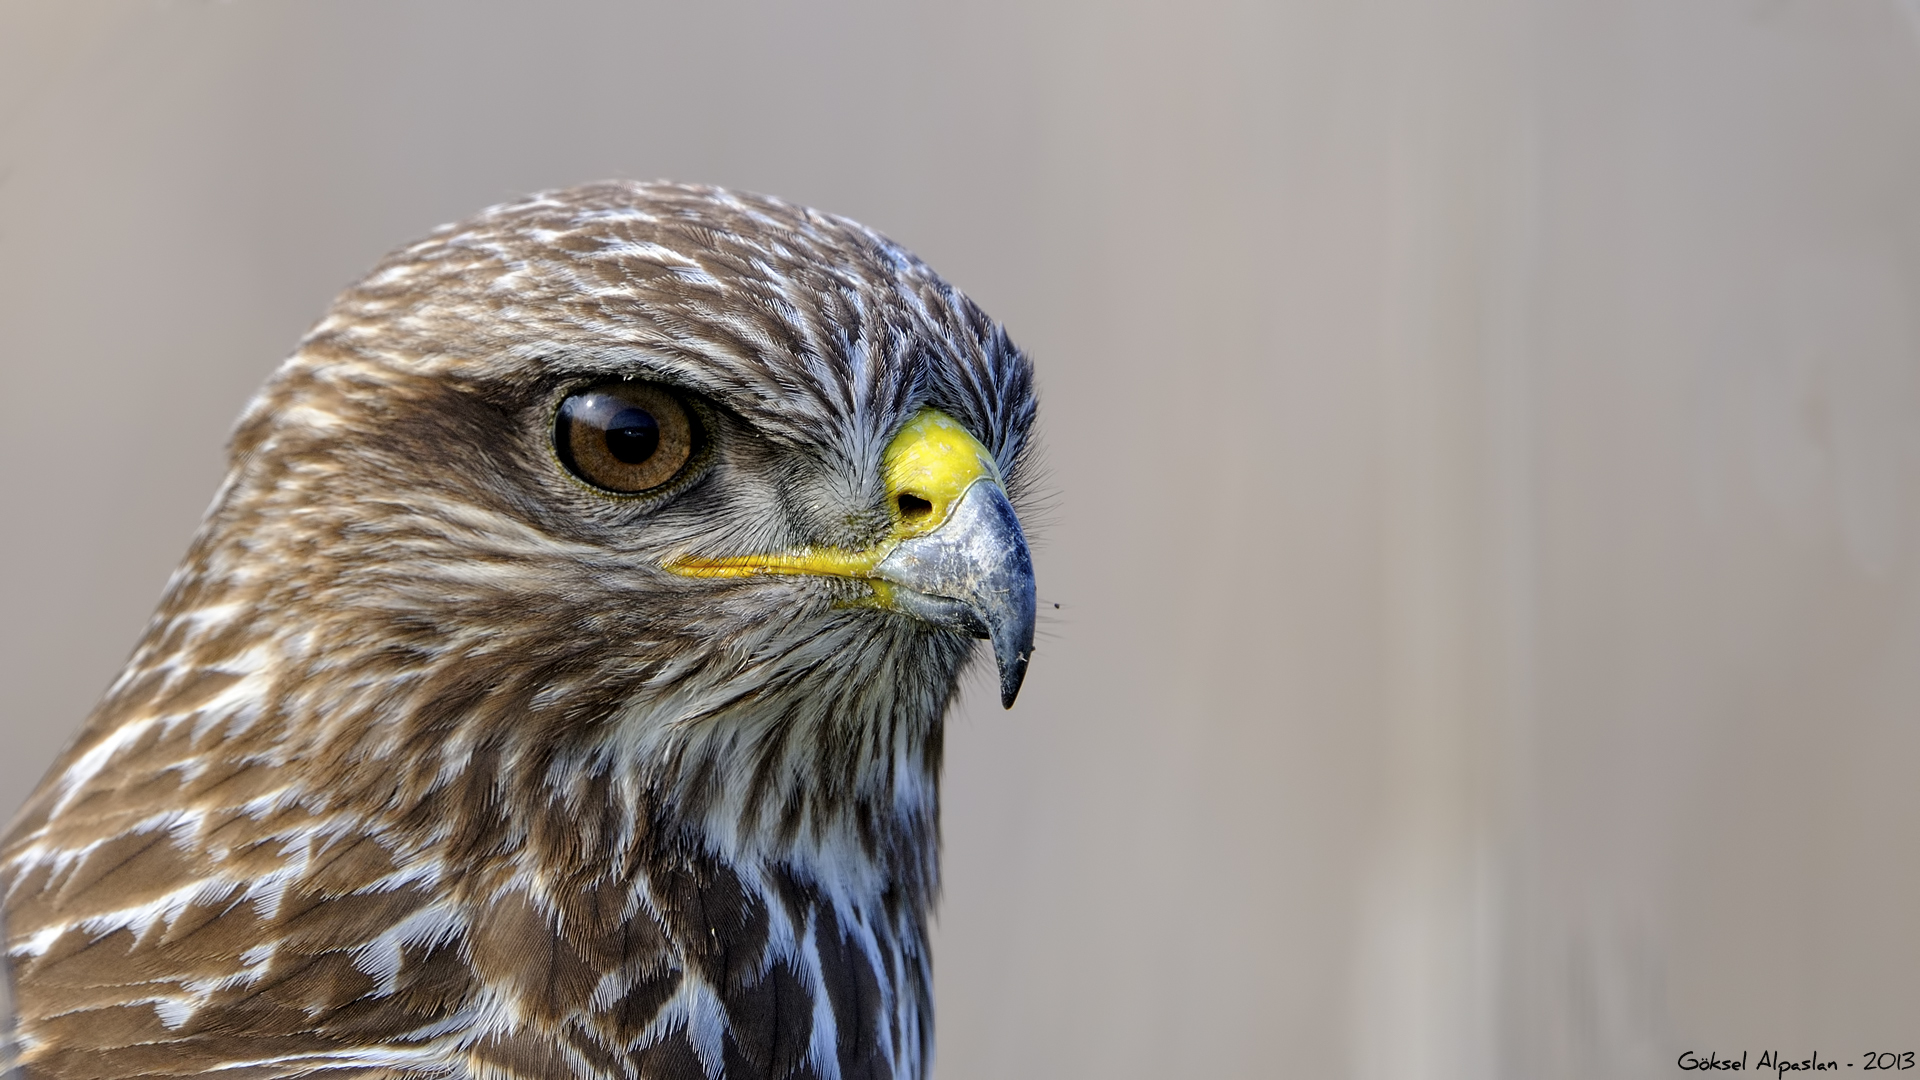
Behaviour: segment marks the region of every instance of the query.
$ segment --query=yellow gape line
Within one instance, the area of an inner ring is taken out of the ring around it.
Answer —
[[[795,552],[716,558],[683,556],[665,563],[666,570],[692,577],[741,577],[765,574],[816,574],[870,579],[876,566],[904,540],[933,532],[946,522],[954,507],[974,484],[983,479],[998,484],[1002,478],[989,451],[950,415],[932,408],[923,408],[894,437],[883,452],[883,474],[893,526],[886,539],[868,550],[805,549]]]

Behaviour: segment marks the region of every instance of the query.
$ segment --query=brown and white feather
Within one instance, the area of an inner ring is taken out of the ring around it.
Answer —
[[[912,256],[862,226],[770,199],[681,185],[613,183],[537,195],[447,227],[394,254],[340,298],[248,408],[234,435],[231,472],[129,664],[12,827],[0,854],[22,1069],[33,1080],[186,1077],[469,1078],[922,1077],[932,1054],[927,918],[938,886],[938,791],[943,717],[973,642],[900,616],[845,604],[843,584],[801,577],[695,580],[660,570],[666,557],[869,544],[886,528],[879,454],[903,420],[930,403],[958,418],[993,451],[1017,496],[1034,414],[1030,366],[1000,328]],[[568,481],[547,443],[555,395],[583,378],[656,379],[704,403],[711,460],[667,499],[611,500]]]

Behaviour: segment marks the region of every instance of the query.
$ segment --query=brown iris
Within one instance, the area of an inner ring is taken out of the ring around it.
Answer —
[[[553,440],[560,460],[572,473],[594,486],[622,494],[638,494],[661,486],[674,478],[693,454],[693,424],[684,405],[667,390],[650,384],[621,382],[598,385],[572,394],[559,405]]]

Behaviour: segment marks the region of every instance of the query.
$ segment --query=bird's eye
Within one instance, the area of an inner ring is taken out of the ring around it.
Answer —
[[[616,493],[635,494],[657,488],[674,478],[693,454],[694,426],[683,403],[661,387],[639,383],[608,383],[578,391],[562,401],[555,421],[554,442],[558,456],[568,470],[591,485]]]

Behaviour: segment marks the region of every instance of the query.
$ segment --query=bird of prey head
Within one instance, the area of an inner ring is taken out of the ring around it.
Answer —
[[[906,1078],[923,1076],[932,1050],[926,915],[937,887],[937,789],[944,715],[977,638],[989,640],[1010,706],[1033,647],[1034,577],[1016,512],[1035,411],[1030,365],[998,325],[906,251],[860,225],[770,199],[684,185],[609,183],[534,196],[444,228],[389,257],[339,299],[241,417],[225,484],[124,673],[15,822],[0,855],[22,1074],[35,1080],[159,1078]]]

